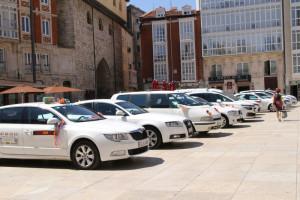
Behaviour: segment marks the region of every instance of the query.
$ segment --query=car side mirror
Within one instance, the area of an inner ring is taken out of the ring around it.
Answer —
[[[217,99],[217,103],[221,103],[222,101],[219,99]]]
[[[47,125],[54,125],[60,121],[56,118],[51,118],[47,120]]]
[[[118,110],[116,113],[116,116],[125,116],[125,114],[122,110]]]

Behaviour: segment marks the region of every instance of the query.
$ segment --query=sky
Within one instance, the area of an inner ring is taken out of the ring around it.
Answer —
[[[165,7],[167,11],[168,10],[170,9],[171,5],[173,6],[177,6],[179,11],[180,9],[181,11],[182,6],[187,5],[191,5],[192,7],[192,9],[196,9],[196,0],[130,0],[130,1],[127,5],[131,4],[137,7],[146,12],[147,12],[156,8],[160,6]]]

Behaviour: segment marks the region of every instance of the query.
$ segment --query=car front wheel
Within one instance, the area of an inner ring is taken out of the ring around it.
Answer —
[[[222,123],[221,128],[227,128],[229,125],[229,120],[227,116],[223,115],[221,115]]]
[[[75,166],[80,169],[94,169],[99,166],[100,162],[100,157],[97,148],[92,142],[88,141],[79,141],[74,147],[72,151],[72,156],[71,158]]]
[[[158,130],[156,128],[149,126],[147,126],[145,127],[147,135],[149,139],[149,146],[152,150],[153,149],[159,148],[162,143],[162,139],[160,134]]]

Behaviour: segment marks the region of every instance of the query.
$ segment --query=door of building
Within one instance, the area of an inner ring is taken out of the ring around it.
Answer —
[[[264,77],[265,87],[265,89],[269,89],[274,90],[278,87],[277,81],[277,77]]]
[[[294,85],[290,86],[290,94],[298,98],[298,90],[297,85]]]

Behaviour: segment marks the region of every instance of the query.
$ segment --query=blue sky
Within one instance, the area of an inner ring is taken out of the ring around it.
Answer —
[[[183,5],[191,5],[192,7],[192,9],[196,9],[196,0],[130,0],[129,4],[127,5],[131,4],[145,11],[146,12],[153,10],[153,4],[155,9],[156,8],[160,6],[165,7],[168,11],[170,8],[171,3],[172,5],[173,6],[177,6],[180,11]]]

